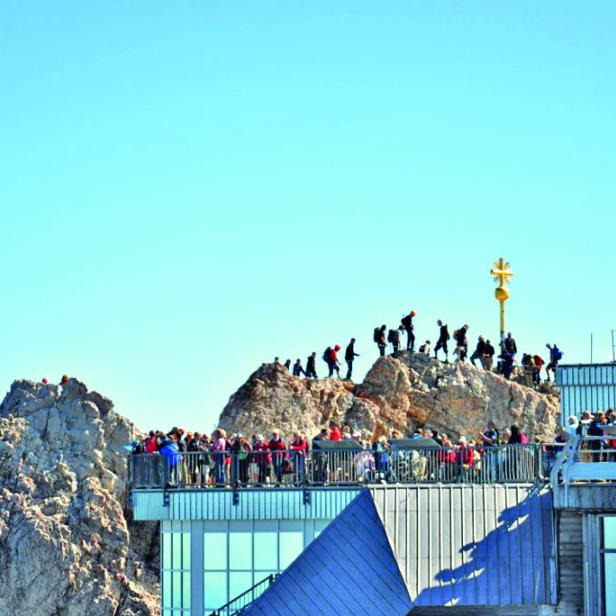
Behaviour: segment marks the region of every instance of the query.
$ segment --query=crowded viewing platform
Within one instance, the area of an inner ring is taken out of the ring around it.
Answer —
[[[349,425],[338,426],[334,421],[309,441],[306,434],[298,432],[284,436],[274,429],[270,435],[254,434],[249,437],[239,432],[228,437],[224,429],[217,429],[211,436],[174,427],[167,433],[152,430],[143,440],[134,442],[129,464],[131,484],[135,488],[161,487],[170,488],[218,488],[332,486],[372,483],[495,483],[539,481],[547,479],[557,457],[570,439],[583,436],[582,461],[616,461],[616,415],[612,409],[605,412],[584,413],[581,419],[573,416],[552,442],[531,442],[523,430],[514,424],[502,432],[492,422],[472,439],[463,436],[453,439],[435,429],[417,428],[412,435],[404,435],[396,430],[375,439],[366,431],[352,431]]]

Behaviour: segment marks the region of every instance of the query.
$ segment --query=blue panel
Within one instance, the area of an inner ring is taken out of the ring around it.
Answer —
[[[376,611],[392,616],[408,614],[411,604],[410,598],[383,526],[369,491],[361,492],[319,536],[245,612],[245,616],[267,616],[292,613],[316,615],[357,616],[369,616]]]

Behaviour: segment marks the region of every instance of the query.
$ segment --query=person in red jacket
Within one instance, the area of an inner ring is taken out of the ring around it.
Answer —
[[[158,442],[154,431],[150,431],[149,436],[146,441],[144,447],[145,452],[151,454],[158,453]]]
[[[284,461],[288,459],[288,454],[286,451],[286,446],[283,440],[281,439],[279,430],[273,430],[272,434],[272,438],[269,442],[269,449],[271,453],[272,463],[277,484],[278,487],[282,482],[282,478]]]
[[[253,448],[252,461],[257,465],[258,473],[258,478],[257,480],[259,485],[264,485],[268,476],[271,462],[271,457],[268,440],[267,442],[261,434],[258,434],[253,444]]]
[[[340,378],[340,366],[338,358],[337,353],[341,348],[340,345],[335,345],[333,349],[331,349],[329,356],[329,360],[328,364],[329,368],[329,376],[331,379],[335,370],[338,378]]]
[[[304,466],[305,456],[307,455],[308,447],[308,443],[305,434],[301,434],[297,431],[295,431],[293,440],[289,447],[291,454],[291,459],[294,464],[296,483],[302,483],[304,479]]]
[[[330,425],[331,430],[330,431],[330,437],[329,437],[331,441],[340,441],[341,439],[341,432],[337,424],[333,422]]]
[[[468,470],[472,468],[474,460],[474,451],[468,444],[466,437],[460,436],[456,449],[456,460],[459,476],[464,478],[464,475]]]

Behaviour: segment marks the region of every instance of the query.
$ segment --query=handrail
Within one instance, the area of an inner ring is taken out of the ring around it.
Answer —
[[[487,447],[441,448],[388,447],[373,449],[352,448],[316,449],[306,453],[289,450],[269,452],[245,452],[211,451],[175,453],[170,456],[155,454],[136,454],[129,457],[129,486],[133,489],[215,488],[235,490],[258,487],[269,487],[354,486],[372,483],[478,483],[545,482],[565,443],[504,445]]]
[[[270,574],[270,575],[253,585],[252,587],[238,595],[222,606],[211,612],[209,616],[237,616],[251,603],[260,595],[262,591],[255,595],[255,591],[261,586],[267,584],[266,589],[276,580],[279,574]],[[243,600],[250,594],[251,596],[250,600],[244,602]],[[234,607],[236,603],[241,603],[241,605]]]

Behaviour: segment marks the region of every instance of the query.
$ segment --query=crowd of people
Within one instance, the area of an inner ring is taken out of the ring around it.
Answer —
[[[526,433],[515,424],[502,431],[492,422],[482,431],[472,437],[460,436],[454,439],[439,430],[419,428],[407,436],[396,430],[374,439],[367,431],[353,431],[350,426],[331,423],[310,440],[304,432],[296,431],[284,439],[279,430],[273,430],[268,439],[261,434],[246,435],[239,433],[228,436],[221,427],[210,434],[188,431],[175,427],[167,433],[152,431],[142,440],[134,443],[133,453],[159,455],[160,465],[156,468],[165,472],[170,483],[206,487],[301,484],[308,480],[315,483],[338,482],[423,480],[526,479],[536,471],[536,459],[527,457],[534,452],[540,452],[546,473],[571,434],[603,434],[601,426],[616,426],[616,414],[611,410],[592,416],[587,412],[580,421],[571,417],[568,428],[562,431],[552,443],[538,442],[531,444]],[[603,451],[616,450],[616,439],[605,438],[588,446]],[[530,444],[535,448],[524,451],[509,446]],[[402,477],[401,462],[406,470]]]
[[[467,323],[450,334],[448,325],[439,319],[437,323],[438,335],[434,350],[434,358],[438,360],[440,350],[445,363],[449,363],[449,349],[453,338],[453,352],[456,362],[464,363],[469,359],[473,366],[477,366],[477,361],[485,371],[494,371],[509,379],[515,377],[529,387],[538,387],[541,383],[541,372],[545,367],[546,381],[550,381],[550,374],[555,375],[558,364],[564,355],[556,344],[546,344],[549,354],[548,363],[538,354],[522,353],[520,361],[516,342],[510,331],[498,345],[498,353],[491,341],[479,334],[473,353],[468,358],[469,348],[468,332],[470,327]],[[399,325],[390,329],[384,324],[373,329],[373,342],[377,345],[379,356],[384,356],[389,348],[395,357],[400,353],[406,335],[406,350],[414,354],[416,340],[414,319],[417,315],[416,311],[412,310],[401,318]],[[281,364],[295,376],[317,379],[317,353],[313,351],[307,359],[305,369],[299,357],[292,366],[290,358]],[[321,357],[327,368],[327,378],[341,378],[340,370],[341,366],[339,355],[342,348],[338,343],[327,347]],[[344,359],[347,369],[345,378],[351,381],[353,372],[353,363],[359,355],[355,350],[356,339],[352,337],[344,352]],[[418,352],[431,356],[432,348],[430,340],[426,340],[418,347]],[[280,360],[276,356],[274,363],[280,365]]]

